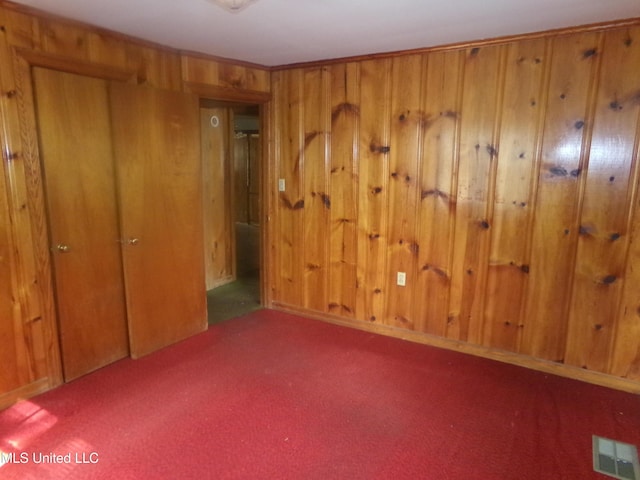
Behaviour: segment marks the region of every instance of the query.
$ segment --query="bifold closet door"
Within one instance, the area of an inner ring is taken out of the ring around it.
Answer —
[[[128,355],[128,339],[122,265],[109,111],[108,84],[102,80],[34,67],[33,74],[40,148],[47,208],[62,359],[65,380],[71,380]]]
[[[123,237],[123,259],[129,327],[130,350],[133,358],[141,356],[207,329],[203,242],[202,171],[200,153],[199,99],[187,94],[112,82],[110,86],[111,122],[120,208],[121,230]]]

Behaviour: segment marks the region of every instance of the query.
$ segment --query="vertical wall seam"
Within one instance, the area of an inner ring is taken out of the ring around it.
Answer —
[[[323,91],[322,96],[323,100],[321,110],[323,119],[324,163],[324,193],[330,198],[332,178],[330,173],[331,169],[332,156],[331,145],[331,74],[330,67],[326,66],[321,68],[321,86]],[[329,312],[330,283],[331,263],[331,234],[332,230],[331,219],[331,210],[323,209],[324,219],[324,228],[328,235],[328,241],[324,242],[324,248],[323,252],[324,260],[323,288],[324,296],[322,300],[323,310]],[[342,238],[344,242],[344,234]]]
[[[449,279],[447,293],[447,317],[442,320],[445,322],[444,337],[448,337],[449,323],[449,319],[451,315],[451,298],[452,280],[454,276],[455,239],[457,219],[457,212],[459,185],[459,177],[461,129],[462,123],[461,119],[464,114],[462,110],[464,98],[464,86],[466,74],[466,50],[461,50],[457,53],[458,57],[458,70],[457,72],[458,80],[456,88],[456,110],[457,114],[455,122],[453,144],[453,162],[450,189],[450,199],[453,203],[452,213],[449,217],[449,237],[447,270],[449,274]]]
[[[306,223],[306,211],[308,207],[305,188],[305,165],[306,149],[304,148],[305,142],[305,108],[303,99],[305,94],[304,73],[304,69],[296,69],[294,72],[296,77],[297,95],[296,103],[297,117],[297,125],[296,125],[298,136],[297,142],[298,156],[298,194],[301,196],[305,206],[299,210],[301,218],[297,225],[298,240],[301,241],[297,272],[298,281],[297,290],[299,304],[306,307],[305,303],[305,274],[304,261],[306,257],[305,227]]]
[[[415,208],[413,214],[413,240],[418,246],[418,253],[415,259],[412,263],[410,277],[413,281],[410,293],[411,293],[409,313],[409,317],[414,331],[416,327],[416,299],[422,298],[416,291],[418,283],[418,278],[420,269],[419,260],[419,252],[422,247],[419,235],[421,231],[420,213],[421,209],[421,188],[424,168],[421,168],[424,161],[424,144],[425,128],[426,118],[419,123],[415,160],[416,178],[414,193],[414,202]],[[418,100],[419,110],[424,117],[425,113],[424,108],[425,101],[428,95],[426,78],[428,70],[428,66],[429,58],[428,54],[421,54],[420,83],[421,86]]]
[[[380,236],[384,239],[385,251],[382,276],[383,280],[382,288],[383,289],[389,274],[389,256],[388,252],[390,205],[389,189],[390,153],[382,153],[383,163],[383,183],[382,188],[385,193],[384,210],[385,214],[382,217]],[[395,146],[390,145],[391,127],[392,94],[393,90],[393,74],[394,64],[393,60],[385,60],[387,67],[385,70],[385,85],[383,117],[383,121],[382,144],[395,148]],[[387,292],[383,290],[384,294],[380,311],[382,319],[387,312],[388,300],[388,296]]]
[[[361,182],[359,180],[359,174],[361,166],[360,149],[361,134],[360,136],[361,122],[361,62],[354,63],[355,73],[355,78],[346,80],[351,82],[355,85],[354,98],[353,100],[357,106],[357,114],[354,119],[352,145],[352,159],[350,185],[354,188],[353,197],[355,205],[354,208],[355,218],[353,219],[354,231],[351,235],[354,235],[354,270],[355,278],[351,279],[355,282],[354,288],[353,307],[353,317],[357,316],[357,310],[359,291],[360,246],[361,236],[358,230],[360,223]],[[349,95],[349,91],[347,88],[347,101],[351,101]]]

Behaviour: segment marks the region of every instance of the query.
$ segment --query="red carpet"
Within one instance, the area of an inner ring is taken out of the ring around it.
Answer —
[[[636,396],[487,360],[270,311],[261,311],[216,325],[207,332],[138,361],[124,360],[55,390],[0,412],[0,478],[5,479],[474,479],[607,479],[592,471],[591,440],[592,433],[636,445],[640,443],[640,399]],[[61,455],[57,463],[35,463],[53,455]],[[12,464],[7,453],[14,453]]]

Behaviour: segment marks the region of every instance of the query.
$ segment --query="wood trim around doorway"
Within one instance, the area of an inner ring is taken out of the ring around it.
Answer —
[[[271,287],[272,283],[270,267],[273,263],[269,242],[272,237],[272,227],[271,223],[274,201],[267,186],[272,182],[274,170],[271,159],[271,151],[269,147],[271,108],[272,94],[253,90],[223,87],[195,82],[183,81],[183,87],[186,92],[197,94],[202,100],[218,101],[223,103],[248,104],[257,104],[259,108],[261,162],[259,166],[259,176],[260,180],[259,191],[260,247],[260,294],[262,307],[271,307],[272,303]]]

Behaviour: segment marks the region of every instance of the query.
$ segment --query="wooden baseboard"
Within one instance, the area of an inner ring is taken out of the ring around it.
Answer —
[[[46,377],[12,391],[4,393],[0,395],[0,410],[7,408],[21,400],[27,399],[53,388],[50,384],[49,379]]]
[[[208,291],[222,286],[230,283],[236,280],[236,276],[229,276],[218,279],[207,286],[206,290]]]
[[[538,371],[631,393],[640,394],[640,382],[588,370],[516,353],[477,345],[418,332],[409,331],[389,326],[370,323],[358,320],[348,320],[342,317],[309,310],[279,302],[273,302],[272,308],[283,312],[292,313],[338,325],[348,327],[401,339],[498,361]]]

